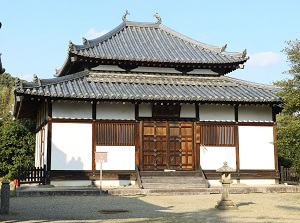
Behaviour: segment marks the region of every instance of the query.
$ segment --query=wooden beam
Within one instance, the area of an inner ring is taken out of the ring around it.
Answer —
[[[235,122],[238,122],[238,118],[239,120],[238,115],[238,109],[239,105],[234,105],[234,110],[235,118]]]
[[[236,170],[239,171],[240,171],[240,162],[239,147],[239,129],[238,127],[240,126],[236,125],[235,128],[235,140],[236,156]]]

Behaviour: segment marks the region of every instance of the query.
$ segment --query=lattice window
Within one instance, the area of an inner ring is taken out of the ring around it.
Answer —
[[[135,123],[96,123],[96,130],[95,128],[96,136],[96,144],[97,146],[101,145],[114,146],[124,146],[135,145]]]
[[[202,145],[209,146],[235,146],[235,126],[231,125],[200,125],[200,142]]]

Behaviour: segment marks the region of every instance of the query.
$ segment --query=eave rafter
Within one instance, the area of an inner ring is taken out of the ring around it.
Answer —
[[[75,71],[81,71],[85,69],[91,69],[97,66],[102,65],[115,65],[123,69],[127,72],[138,67],[157,67],[174,68],[179,71],[185,73],[191,71],[195,69],[210,69],[218,74],[223,75],[231,72],[237,69],[241,68],[241,63],[214,64],[208,64],[210,63],[205,64],[189,63],[180,63],[174,64],[165,62],[143,61],[118,60],[110,59],[102,59],[77,55],[71,55],[70,59],[74,68],[75,67],[78,69]],[[72,66],[69,71],[73,71]]]

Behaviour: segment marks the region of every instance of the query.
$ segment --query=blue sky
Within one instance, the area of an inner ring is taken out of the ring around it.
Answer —
[[[116,27],[122,22],[122,16],[127,9],[131,13],[127,17],[128,21],[151,22],[157,22],[153,14],[157,12],[160,16],[164,25],[191,38],[204,43],[217,46],[227,44],[227,51],[240,52],[247,48],[247,54],[250,58],[244,69],[235,71],[227,75],[237,78],[260,83],[270,84],[274,81],[291,77],[281,73],[289,69],[286,57],[281,51],[286,45],[285,41],[300,39],[300,30],[299,26],[300,18],[299,7],[300,9],[300,0],[253,0],[249,1],[233,0],[228,1],[220,0],[187,0],[183,1],[177,0],[80,0],[53,0],[49,1],[31,0],[22,1],[10,0],[0,2],[0,21],[2,25],[0,32],[0,51],[2,55],[2,63],[7,72],[14,76],[31,81],[34,74],[43,79],[52,78],[55,72],[55,68],[60,68],[67,57],[68,43],[70,39],[75,44],[81,44],[83,36],[89,39],[95,38]]]

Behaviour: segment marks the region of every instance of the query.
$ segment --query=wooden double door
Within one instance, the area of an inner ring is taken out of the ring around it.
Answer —
[[[142,166],[142,170],[147,171],[161,171],[165,169],[178,170],[194,170],[194,126],[192,122],[177,122],[163,121],[159,122],[155,121],[143,122],[142,125]]]

